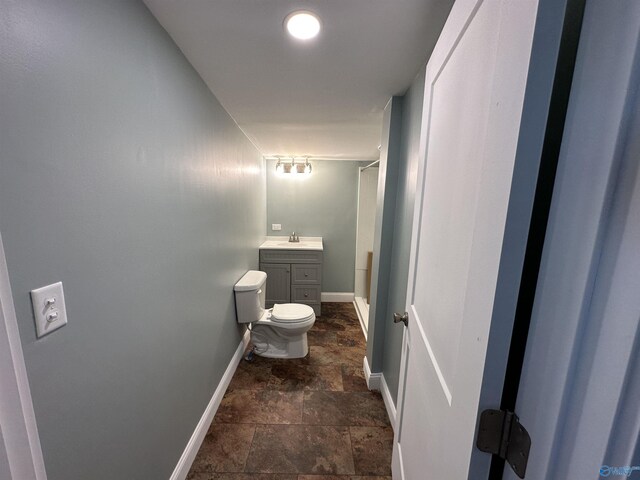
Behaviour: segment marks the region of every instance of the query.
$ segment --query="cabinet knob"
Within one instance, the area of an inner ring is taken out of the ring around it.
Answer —
[[[306,293],[305,292],[304,297],[308,297],[309,295],[310,294]]]
[[[305,273],[304,276],[307,277],[309,276],[308,273]]]

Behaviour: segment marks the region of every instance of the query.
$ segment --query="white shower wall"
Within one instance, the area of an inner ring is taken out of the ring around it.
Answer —
[[[373,249],[374,228],[376,207],[376,201],[378,174],[379,168],[373,167],[360,172],[358,200],[357,225],[356,256],[355,265],[356,265],[354,291],[355,297],[366,298],[367,253]]]

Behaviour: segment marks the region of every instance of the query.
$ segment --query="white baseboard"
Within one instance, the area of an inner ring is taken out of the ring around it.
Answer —
[[[362,297],[355,297],[353,302],[365,339],[368,339],[368,323],[369,307],[365,301]]]
[[[169,480],[185,480],[212,421],[223,397],[229,385],[238,365],[249,342],[250,332],[248,329],[244,335],[241,341],[206,408],[172,474]]]
[[[354,292],[321,292],[321,302],[354,302]]]
[[[380,388],[381,379],[382,373],[373,373],[371,372],[367,357],[365,356],[363,360],[363,369],[366,382],[369,389],[370,390],[380,391]]]
[[[363,369],[367,385],[369,390],[380,391],[383,399],[392,428],[395,430],[396,420],[396,408],[394,403],[383,373],[373,373],[371,372],[367,357],[365,356],[363,360]]]
[[[381,374],[380,389],[385,405],[390,422],[392,427],[395,432],[396,426],[396,407],[394,402],[392,398],[385,379],[384,374]]]

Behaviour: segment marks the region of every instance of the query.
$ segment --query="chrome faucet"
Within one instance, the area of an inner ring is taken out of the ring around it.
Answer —
[[[298,235],[296,235],[295,231],[289,236],[289,240],[288,241],[293,243],[297,243],[300,241]]]

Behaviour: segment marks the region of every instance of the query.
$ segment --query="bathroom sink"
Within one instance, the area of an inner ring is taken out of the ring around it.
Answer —
[[[258,248],[263,249],[273,249],[306,250],[318,250],[322,251],[323,249],[322,237],[300,237],[300,242],[291,242],[287,241],[287,237],[267,237],[267,240]]]
[[[322,244],[317,242],[309,242],[301,241],[299,242],[282,242],[278,244],[280,247],[290,249],[296,249],[317,250],[322,250]]]

